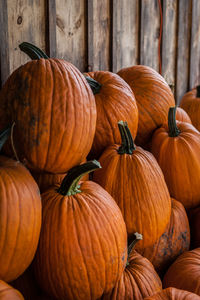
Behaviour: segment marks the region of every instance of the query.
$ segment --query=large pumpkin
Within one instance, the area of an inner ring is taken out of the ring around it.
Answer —
[[[196,248],[196,249],[184,253],[176,259],[176,260],[170,267],[166,273],[163,279],[163,287],[167,288],[168,287],[174,287],[179,289],[183,289],[197,294],[200,296],[200,248]]]
[[[14,132],[13,136],[15,148],[20,160],[26,162],[26,164],[31,170],[48,172],[53,173],[64,173],[72,167],[82,162],[89,152],[92,144],[96,125],[96,106],[93,94],[85,78],[77,68],[70,63],[60,59],[50,59],[40,58],[29,62],[15,70],[8,79],[0,92],[0,130],[9,124],[15,122]],[[11,150],[6,148],[5,152],[11,155]],[[32,48],[28,51],[33,51]]]
[[[24,300],[24,299],[20,292],[1,280],[0,281],[0,300]]]
[[[153,132],[156,128],[160,126],[167,121],[167,118],[169,107],[175,105],[174,97],[170,88],[162,76],[158,72],[151,68],[147,66],[141,65],[136,65],[128,68],[121,69],[118,73],[130,86],[135,96],[138,108],[139,113],[139,117],[138,130],[136,140],[136,144],[143,146],[149,142]]]
[[[151,246],[144,248],[140,253],[150,261],[154,266],[159,275],[162,277],[168,268],[178,256],[189,249],[190,245],[190,229],[188,220],[186,212],[183,205],[178,201],[172,198],[172,204],[171,217],[165,231],[159,239]]]
[[[180,107],[184,109],[187,113],[189,116],[191,120],[193,125],[200,131],[200,86],[197,86],[190,91],[186,93],[183,97],[180,102]]]
[[[161,170],[156,160],[151,153],[144,150],[140,147],[135,146],[126,122],[119,122],[118,124],[121,134],[122,140],[122,144],[116,144],[109,147],[105,150],[99,159],[102,169],[94,172],[93,180],[98,183],[111,194],[120,208],[125,221],[129,238],[136,232],[141,232],[144,240],[137,244],[136,249],[142,249],[155,243],[158,238],[162,235],[169,221],[171,212],[171,199]]]
[[[180,289],[178,289],[170,287],[170,288],[165,289],[157,293],[152,296],[143,299],[146,300],[200,300],[200,297],[196,294]]]
[[[36,256],[35,262],[36,277],[41,287],[49,294],[60,300],[82,299],[93,300],[110,291],[115,285],[119,279],[125,267],[127,256],[127,236],[125,224],[120,209],[110,195],[101,187],[97,184],[91,181],[84,181],[79,183],[80,177],[85,173],[93,170],[100,166],[96,161],[83,164],[70,170],[60,186],[55,187],[42,194],[43,208],[43,218],[42,227],[38,249]]]
[[[148,260],[132,249],[130,252],[127,263],[127,265],[120,279],[117,283],[114,288],[109,294],[103,295],[102,300],[141,300],[145,298],[143,297],[148,297],[161,290],[162,286],[162,283],[153,266]],[[136,241],[138,238],[138,233],[136,233]]]
[[[95,135],[91,151],[89,157],[97,159],[106,147],[113,144],[120,143],[121,140],[117,124],[118,120],[123,120],[128,122],[130,130],[132,134],[133,138],[135,138],[137,132],[138,122],[138,110],[135,98],[133,93],[131,89],[127,83],[118,75],[108,71],[98,71],[85,74],[88,81],[94,92],[97,109],[97,121]],[[93,83],[96,82],[96,85]]]
[[[168,127],[166,123],[160,128],[155,131],[151,143],[151,151],[156,158],[163,172],[171,196],[182,203],[187,208],[197,207],[200,203],[200,193],[199,189],[200,175],[200,133],[190,123],[176,121],[175,115],[176,111],[175,106],[169,109]]]

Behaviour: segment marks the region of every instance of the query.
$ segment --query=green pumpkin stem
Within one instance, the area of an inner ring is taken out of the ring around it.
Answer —
[[[10,125],[8,126],[0,132],[0,152],[2,148],[8,138],[11,134],[11,132],[13,125]]]
[[[88,76],[84,75],[87,81],[90,86],[90,88],[91,88],[94,95],[99,93],[101,88],[101,84],[92,78]]]
[[[176,137],[180,134],[180,130],[178,128],[176,124],[176,106],[174,107],[170,107],[168,115],[168,128],[169,132],[168,133],[170,137]]]
[[[27,54],[32,60],[34,60],[42,58],[48,59],[49,57],[40,49],[34,45],[30,43],[26,42],[24,42],[19,45],[20,50]]]
[[[199,84],[196,88],[197,91],[196,96],[198,98],[200,98],[200,86]]]
[[[143,238],[142,234],[140,234],[136,232],[135,234],[134,232],[135,238],[132,242],[128,247],[128,254],[126,266],[130,265],[129,264],[129,258],[131,253],[138,241],[142,240]]]
[[[131,133],[128,127],[128,126],[127,122],[119,121],[118,124],[118,126],[120,133],[122,141],[122,143],[118,150],[118,153],[121,154],[129,154],[131,155],[136,148],[135,147]]]
[[[59,193],[65,196],[75,195],[76,194],[81,192],[79,182],[82,177],[86,174],[98,169],[102,167],[101,166],[99,162],[95,160],[91,161],[89,161],[85,163],[74,167],[69,170],[67,174],[64,178],[58,190],[57,189],[58,193]]]

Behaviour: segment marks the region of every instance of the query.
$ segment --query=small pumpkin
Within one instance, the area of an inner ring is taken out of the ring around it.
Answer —
[[[9,285],[5,282],[1,280],[0,281],[0,300],[24,300],[24,299],[20,292]]]
[[[187,92],[182,98],[180,102],[180,107],[186,111],[190,118],[192,122],[196,129],[200,131],[200,123],[199,119],[200,113],[200,85],[198,85],[190,91]]]
[[[176,121],[175,115],[176,113],[176,106],[169,109],[168,125],[165,124],[155,131],[151,143],[151,150],[162,170],[171,196],[182,203],[185,208],[193,208],[200,205],[200,194],[199,190],[200,172],[200,133],[196,130],[194,126],[188,123]]]
[[[167,121],[167,117],[168,111],[170,107],[175,105],[175,100],[172,92],[170,88],[163,77],[159,73],[153,69],[147,66],[141,65],[136,65],[130,67],[121,69],[117,74],[123,78],[127,82],[131,88],[134,94],[138,108],[139,114],[138,130],[136,138],[136,144],[140,146],[146,145],[150,140],[152,136],[154,130],[160,126]]]
[[[178,289],[171,287],[168,288],[163,290],[157,293],[152,296],[144,298],[144,300],[199,300],[200,298],[197,294],[192,293],[181,289]]]
[[[177,258],[175,262],[170,266],[165,275],[163,279],[163,287],[165,288],[170,287],[174,287],[179,289],[183,289],[196,294],[200,296],[200,248],[196,248],[196,249],[189,251],[185,252]]]
[[[100,299],[105,300],[133,300],[131,299],[137,300],[141,300],[145,297],[149,296],[161,290],[162,286],[162,283],[153,266],[147,259],[143,257],[133,249],[133,248],[137,241],[141,240],[141,235],[135,232],[135,239],[133,243],[129,247],[129,253],[126,267],[121,277],[111,292],[105,295]]]
[[[132,239],[133,232],[141,232],[143,236],[143,240],[138,244],[136,246],[136,251],[138,248],[142,249],[154,244],[164,231],[170,219],[171,209],[171,199],[161,170],[156,160],[151,153],[144,150],[140,147],[135,146],[130,132],[126,122],[120,121],[118,124],[122,141],[121,145],[117,144],[107,147],[99,159],[102,169],[94,172],[93,176],[93,180],[102,186],[107,191],[111,194],[120,208],[125,221],[129,239]]]
[[[186,122],[192,124],[191,120],[189,116],[185,110],[180,107],[177,107],[176,110],[176,120],[179,121]]]
[[[135,138],[137,132],[138,124],[138,110],[135,98],[133,93],[131,89],[127,83],[118,75],[108,71],[96,71],[94,72],[90,72],[85,74],[87,80],[93,90],[95,98],[97,110],[97,118],[96,129],[94,139],[91,150],[89,155],[90,159],[97,158],[100,156],[107,146],[118,143],[121,141],[117,123],[120,119],[128,122],[130,130],[132,134],[133,138]]]
[[[63,180],[61,185],[47,190],[42,196],[43,208],[43,217],[41,234],[38,248],[34,263],[37,280],[42,289],[51,296],[61,300],[70,299],[89,299],[96,299],[111,290],[120,278],[125,266],[127,258],[127,236],[125,224],[120,209],[110,195],[101,187],[97,184],[91,181],[85,181],[79,182],[81,177],[86,173],[90,172],[100,167],[99,163],[95,161],[91,161],[71,169]]]

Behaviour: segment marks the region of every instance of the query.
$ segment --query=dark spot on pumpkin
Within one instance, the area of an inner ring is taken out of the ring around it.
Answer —
[[[33,115],[32,115],[29,122],[30,127],[35,127],[38,121],[38,117],[37,117]]]

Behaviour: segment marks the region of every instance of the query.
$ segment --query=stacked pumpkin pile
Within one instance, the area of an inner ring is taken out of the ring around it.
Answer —
[[[38,48],[28,43],[24,43],[19,47],[33,59],[13,72],[0,91],[0,145],[2,149],[0,175],[0,281],[0,299],[59,299],[88,300],[102,299],[106,300],[139,299],[200,299],[199,268],[200,260],[200,239],[195,231],[199,219],[200,193],[198,189],[200,178],[200,133],[192,124],[187,114],[179,108],[176,113],[174,97],[165,80],[153,69],[140,65],[124,69],[116,73],[100,71],[83,74],[70,63],[59,59],[50,59]],[[189,226],[186,210],[191,218],[191,226]],[[190,243],[190,227],[192,228],[192,243]]]

